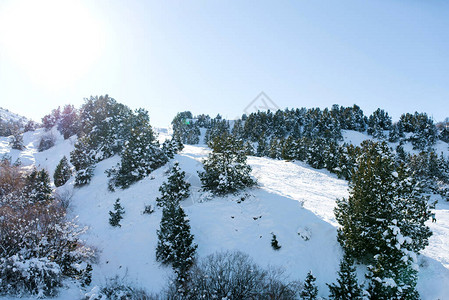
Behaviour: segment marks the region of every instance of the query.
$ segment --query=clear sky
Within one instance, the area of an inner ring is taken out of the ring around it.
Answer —
[[[330,1],[133,1],[111,0],[80,1],[42,0],[0,0],[0,106],[37,120],[57,106],[69,103],[80,106],[86,96],[107,94],[132,108],[144,107],[148,110],[154,126],[167,126],[177,111],[190,110],[194,113],[222,114],[230,119],[240,115],[248,104],[263,90],[278,107],[329,107],[335,103],[346,106],[357,104],[368,114],[380,107],[386,109],[396,121],[403,112],[425,111],[438,122],[449,116],[449,1],[416,0]]]

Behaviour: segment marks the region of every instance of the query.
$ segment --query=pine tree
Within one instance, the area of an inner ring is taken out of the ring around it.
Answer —
[[[337,284],[334,283],[328,286],[330,291],[329,299],[334,300],[361,300],[363,293],[362,289],[357,281],[356,274],[355,275],[356,270],[354,266],[353,267],[354,261],[350,256],[345,254],[340,264],[340,269],[338,273]]]
[[[432,233],[424,223],[428,218],[429,214],[427,209],[426,198],[422,197],[422,192],[408,169],[403,165],[396,166],[394,157],[386,143],[375,143],[366,140],[362,145],[362,154],[358,159],[358,167],[350,184],[350,195],[348,199],[338,200],[335,212],[337,220],[342,227],[338,231],[338,238],[346,253],[360,261],[374,264],[372,280],[384,279],[383,286],[397,285],[397,290],[402,290],[400,297],[414,294],[416,283],[416,278],[413,274],[417,267],[416,257],[423,248],[428,245],[428,239]],[[411,276],[403,276],[407,273]]]
[[[300,295],[301,299],[308,300],[313,300],[317,299],[318,291],[318,289],[315,283],[316,279],[313,275],[311,271],[309,271],[307,275],[306,279],[304,283],[304,288],[301,292]]]
[[[32,203],[47,201],[52,199],[52,189],[50,185],[50,177],[47,171],[43,169],[38,171],[37,169],[33,169],[33,170],[26,178],[25,182],[25,186],[23,192],[25,199]]]
[[[92,177],[95,166],[95,151],[90,148],[86,136],[78,140],[73,151],[70,154],[70,161],[75,168],[76,172],[75,179],[75,186],[81,186],[89,183]]]
[[[67,157],[65,155],[60,161],[57,166],[54,173],[53,177],[55,186],[58,187],[63,185],[70,179],[72,172],[72,171],[68,163]]]
[[[149,175],[154,170],[158,168],[167,162],[167,157],[159,146],[149,122],[148,112],[142,109],[139,109],[133,119],[131,132],[129,138],[125,144],[123,152],[121,156],[121,161],[116,170],[108,173],[113,177],[111,180],[112,185],[122,188],[127,188],[133,183]]]
[[[193,243],[194,236],[190,232],[190,228],[189,221],[184,211],[177,200],[166,204],[163,209],[160,228],[157,232],[158,240],[156,251],[156,259],[165,264],[171,264],[175,270],[178,282],[181,283],[187,280],[188,276],[188,271],[193,264],[197,245]],[[176,198],[176,196],[172,194],[171,198]]]
[[[114,207],[114,211],[109,211],[110,219],[109,217],[109,222],[111,226],[116,227],[121,227],[120,222],[123,218],[124,210],[120,203],[120,199],[119,198],[115,200]]]
[[[207,159],[203,161],[204,168],[205,172],[198,172],[202,183],[203,189],[211,191],[216,194],[222,195],[240,190],[246,187],[252,187],[256,182],[250,177],[251,167],[246,162],[246,157],[242,141],[236,140],[229,134],[225,134],[217,138],[216,137],[211,145],[212,150]]]
[[[165,182],[161,185],[159,189],[161,196],[155,199],[159,207],[164,207],[171,203],[178,203],[182,200],[188,198],[190,195],[190,184],[185,179],[185,172],[180,169],[178,161],[174,165],[170,171],[167,182]]]

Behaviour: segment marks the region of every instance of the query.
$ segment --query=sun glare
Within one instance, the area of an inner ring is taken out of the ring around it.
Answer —
[[[81,1],[43,0],[39,1],[29,0],[10,1],[0,8],[0,45],[7,55],[15,61],[26,73],[34,83],[50,90],[58,90],[72,85],[81,77],[86,74],[100,55],[104,46],[102,27],[95,17]]]

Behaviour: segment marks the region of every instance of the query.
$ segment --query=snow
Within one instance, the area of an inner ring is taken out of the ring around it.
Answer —
[[[189,219],[198,249],[197,253],[200,258],[217,251],[237,249],[247,253],[261,266],[282,266],[291,280],[304,280],[308,271],[313,270],[320,296],[328,297],[327,284],[335,281],[342,253],[336,237],[338,225],[333,212],[337,198],[348,197],[348,184],[327,171],[314,169],[301,162],[290,162],[265,158],[249,157],[248,162],[253,168],[252,175],[258,180],[258,186],[240,194],[216,198],[200,191],[201,184],[196,171],[202,171],[201,161],[211,151],[203,145],[185,145],[184,150],[165,166],[155,171],[149,176],[125,190],[107,191],[108,179],[104,171],[118,164],[120,159],[116,156],[103,161],[96,166],[91,183],[83,188],[73,188],[73,178],[57,191],[61,193],[73,194],[69,208],[70,218],[78,216],[78,224],[90,227],[83,239],[98,250],[98,263],[94,265],[92,287],[104,285],[108,279],[117,277],[125,282],[155,292],[160,291],[173,273],[169,267],[162,266],[154,260],[157,241],[156,231],[159,227],[162,211],[156,208],[153,214],[142,214],[146,204],[156,207],[155,199],[159,196],[158,188],[167,178],[167,172],[177,160],[191,186],[191,196],[181,203]],[[449,293],[449,204],[441,199],[435,209],[437,223],[428,223],[434,234],[430,239],[430,244],[418,259],[419,273],[418,289],[423,299],[445,299]],[[60,159],[73,149],[75,138],[64,140],[57,132],[56,146],[40,153],[36,150],[41,136],[45,133],[41,130],[25,133],[24,142],[26,147],[24,151],[11,150],[6,137],[0,137],[0,155],[9,153],[14,159],[20,158],[26,166],[36,165],[47,169],[52,175]],[[118,197],[125,211],[120,228],[109,226],[109,213]],[[69,282],[57,299],[77,299],[89,291],[80,292],[78,287]],[[357,144],[370,137],[358,132],[344,131],[345,140]],[[271,233],[275,234],[281,248],[276,252],[271,246]],[[168,136],[168,130],[157,129],[161,143]],[[407,237],[401,237],[400,233],[396,236],[400,244],[407,242]],[[359,279],[364,277],[359,266]]]

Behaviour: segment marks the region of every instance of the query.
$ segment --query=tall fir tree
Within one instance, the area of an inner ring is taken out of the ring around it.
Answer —
[[[72,171],[68,162],[68,160],[66,156],[64,156],[60,161],[57,166],[54,173],[53,177],[54,179],[54,183],[56,187],[59,187],[65,184],[70,178],[72,174]]]
[[[162,208],[166,206],[171,203],[178,203],[182,200],[188,198],[190,195],[190,184],[185,179],[185,172],[180,169],[178,162],[175,162],[173,167],[171,169],[168,177],[168,181],[162,184],[159,189],[161,196],[156,199],[157,205]]]
[[[197,246],[193,242],[194,237],[190,232],[190,227],[188,218],[180,204],[180,200],[189,196],[189,190],[190,184],[184,180],[185,174],[179,167],[177,162],[171,170],[168,182],[163,184],[160,188],[163,197],[157,199],[158,205],[163,207],[162,217],[159,230],[157,232],[158,238],[158,242],[156,250],[156,259],[165,264],[171,264],[176,271],[178,283],[182,285],[188,278],[188,271],[193,264],[195,253]]]
[[[340,269],[338,273],[337,283],[329,284],[328,285],[330,292],[329,300],[362,300],[363,292],[361,287],[358,283],[356,276],[356,270],[354,266],[354,260],[350,256],[345,254],[340,264]]]

